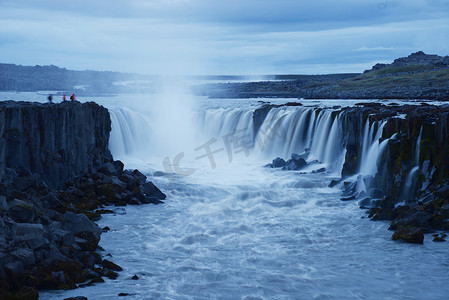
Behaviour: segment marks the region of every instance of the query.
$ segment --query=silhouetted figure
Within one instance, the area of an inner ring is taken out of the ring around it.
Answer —
[[[76,99],[75,100],[75,95],[74,92],[70,98],[71,101],[75,101]]]
[[[49,103],[52,103],[53,97],[51,94],[48,96],[48,99]]]
[[[63,102],[67,101],[66,100],[66,96],[67,95],[63,94]]]

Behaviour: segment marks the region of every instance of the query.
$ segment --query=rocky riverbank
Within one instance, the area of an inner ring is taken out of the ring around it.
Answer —
[[[342,171],[342,179],[330,185],[340,185],[343,191],[342,201],[357,200],[361,208],[368,209],[367,213],[372,220],[390,220],[390,229],[395,231],[392,238],[414,243],[423,243],[424,233],[433,233],[435,242],[443,241],[449,228],[449,159],[449,137],[449,106],[422,105],[386,105],[378,103],[360,103],[354,107],[335,109],[334,118],[338,116],[344,137],[341,143],[345,150],[345,160]],[[374,131],[383,126],[382,135],[378,143],[384,142],[385,147],[377,161],[377,171],[375,175],[358,175],[361,164],[364,140],[368,131],[366,126]],[[300,170],[306,166],[307,153],[294,154],[288,161],[278,158],[268,166],[281,167],[288,170]],[[254,127],[258,128],[265,117],[274,106],[266,104],[254,112],[253,119]]]
[[[104,281],[101,277],[116,278],[121,268],[107,259],[98,244],[102,230],[93,222],[106,213],[121,213],[120,206],[149,203],[158,204],[166,197],[154,184],[146,181],[146,176],[138,171],[124,170],[121,161],[114,161],[107,147],[110,128],[109,114],[106,109],[93,103],[73,103],[49,104],[4,102],[0,104],[0,241],[0,299],[37,299],[39,289],[71,289]],[[115,205],[116,209],[103,209],[108,205]]]

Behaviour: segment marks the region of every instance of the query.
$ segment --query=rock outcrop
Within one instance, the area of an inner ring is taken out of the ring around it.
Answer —
[[[94,103],[82,103],[75,102],[56,104],[20,103],[7,102],[0,104],[0,163],[1,167],[0,198],[0,299],[37,299],[39,289],[70,289],[103,282],[102,277],[117,278],[120,267],[102,257],[98,244],[102,230],[94,222],[105,213],[122,213],[122,209],[104,209],[106,205],[120,206],[150,203],[159,204],[166,196],[152,183],[146,181],[146,176],[137,170],[124,170],[124,165],[119,161],[114,161],[107,147],[110,129],[109,111]]]
[[[436,55],[426,54],[422,51],[418,51],[409,55],[409,56],[396,59],[390,64],[377,64],[370,70],[365,71],[365,73],[371,71],[380,70],[389,66],[399,67],[402,66],[410,66],[414,65],[427,66],[441,67],[442,68],[449,67],[449,56],[444,56],[444,57]]]
[[[110,120],[108,110],[94,103],[65,102],[58,105],[7,101],[0,103],[0,182],[11,181],[9,169],[22,167],[30,171],[37,180],[42,180],[50,187],[57,188],[62,187],[65,182],[75,177],[96,169],[105,162],[112,159],[108,146],[110,127]],[[18,184],[27,184],[21,180]]]
[[[449,231],[449,162],[447,158],[449,154],[449,106],[417,105],[390,106],[380,105],[376,107],[368,106],[346,109],[347,150],[345,163],[341,174],[345,177],[356,174],[357,168],[360,164],[360,148],[362,144],[362,128],[366,121],[372,125],[379,121],[384,123],[381,140],[387,143],[385,149],[377,161],[377,172],[373,178],[358,178],[364,181],[369,190],[357,195],[362,207],[369,209],[369,216],[374,220],[391,220],[390,229],[396,231],[392,239],[402,239],[408,242],[422,243],[423,234],[440,230]],[[349,181],[345,185],[350,186]]]
[[[368,210],[369,217],[375,220],[391,220],[390,229],[396,231],[394,238],[416,243],[422,243],[424,232],[449,231],[449,105],[403,105],[371,103],[359,103],[354,107],[337,109],[335,115],[339,115],[340,124],[343,134],[342,144],[345,149],[345,157],[340,181],[331,182],[331,187],[341,183],[343,193],[341,200],[358,200],[361,207]],[[378,157],[362,157],[365,134],[371,133],[370,139],[374,138],[373,133],[382,127],[379,143],[383,143],[383,150],[379,152]],[[278,157],[268,166],[292,170],[300,170],[304,165],[299,156],[294,154],[288,162]],[[376,160],[377,173],[368,175],[359,175],[362,160]],[[263,121],[262,116],[267,115],[272,106],[265,103],[260,110],[255,110],[254,126]],[[442,241],[444,237],[436,236],[435,241]]]

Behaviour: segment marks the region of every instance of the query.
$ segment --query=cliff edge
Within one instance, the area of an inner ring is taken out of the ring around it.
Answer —
[[[111,123],[107,109],[94,103],[69,102],[57,104],[46,104],[8,101],[0,103],[0,299],[39,299],[38,289],[71,289],[102,282],[104,276],[115,280],[121,267],[103,258],[98,250],[101,233],[108,228],[101,229],[95,222],[105,213],[121,213],[121,208],[105,208],[105,206],[124,206],[128,204],[160,203],[166,196],[138,170],[125,170],[122,162],[114,161],[108,147]]]
[[[109,135],[111,128],[111,123],[107,109],[92,102],[82,104],[78,102],[67,102],[59,104],[47,104],[7,101],[0,103],[0,182],[10,180],[9,169],[22,167],[27,169],[52,188],[60,188],[65,182],[99,167],[106,161],[112,159],[108,146]]]

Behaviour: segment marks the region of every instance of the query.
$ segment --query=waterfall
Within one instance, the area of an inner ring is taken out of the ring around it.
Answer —
[[[341,143],[342,139],[342,131],[340,127],[340,116],[333,113],[333,110],[319,110],[315,108],[281,107],[271,109],[256,136],[257,144],[261,153],[268,158],[272,158],[279,156],[286,158],[290,157],[292,153],[302,154],[309,151],[308,162],[316,160],[327,165],[327,167],[336,171],[341,171],[344,155],[344,148]]]
[[[415,148],[415,160],[414,164],[415,166],[419,166],[419,162],[420,148],[422,132],[422,125],[420,131],[420,132],[418,136]]]
[[[201,134],[196,138],[200,139],[217,138],[219,139],[237,134],[248,137],[248,139],[253,140],[253,124],[252,120],[253,112],[252,110],[236,108],[234,109],[228,109],[220,108],[218,109],[208,109],[202,112],[198,112],[195,117],[198,129],[197,132]]]
[[[343,133],[340,114],[331,109],[320,109],[312,107],[282,107],[272,108],[267,115],[258,132],[254,135],[253,122],[254,107],[230,108],[205,109],[194,114],[192,121],[195,127],[196,139],[188,144],[189,149],[179,147],[178,152],[192,150],[212,139],[228,146],[244,143],[245,149],[265,160],[270,160],[278,156],[288,159],[293,153],[302,154],[307,153],[307,162],[317,162],[325,166],[328,171],[340,172],[344,163],[345,149],[343,142]],[[151,130],[153,125],[156,129],[157,124],[153,124],[153,118],[128,109],[110,109],[112,124],[111,138],[109,145],[110,149],[115,156],[132,155],[144,155],[154,154],[164,142],[160,130]],[[156,145],[153,141],[158,141]]]
[[[311,147],[310,149],[311,157],[315,158],[319,161],[324,162],[326,146],[328,139],[334,137],[329,137],[329,132],[331,125],[332,121],[331,117],[332,115],[332,111],[322,111],[319,115],[317,120],[315,132]]]
[[[400,202],[399,202],[394,206],[401,206],[410,201],[414,194],[415,186],[417,178],[419,167],[420,166],[414,166],[407,175],[405,179],[404,183],[401,189],[401,193],[399,197]]]
[[[125,108],[118,109],[109,109],[111,121],[111,133],[109,143],[109,148],[115,157],[120,157],[132,155],[135,156],[143,155],[143,152],[151,146],[151,126],[147,118],[141,114],[132,110]]]
[[[422,132],[422,126],[420,132],[417,139],[415,147],[415,151],[414,162],[413,166],[405,178],[403,185],[401,188],[401,192],[399,198],[400,202],[396,204],[396,206],[403,205],[409,201],[413,197],[417,180],[418,179],[419,161],[420,148]]]
[[[381,121],[375,122],[370,125],[368,119],[365,125],[363,141],[361,159],[360,165],[359,174],[364,175],[369,175],[374,177],[377,172],[377,165],[378,159],[382,154],[387,145],[388,139],[380,142],[384,126],[386,125],[386,121]]]

